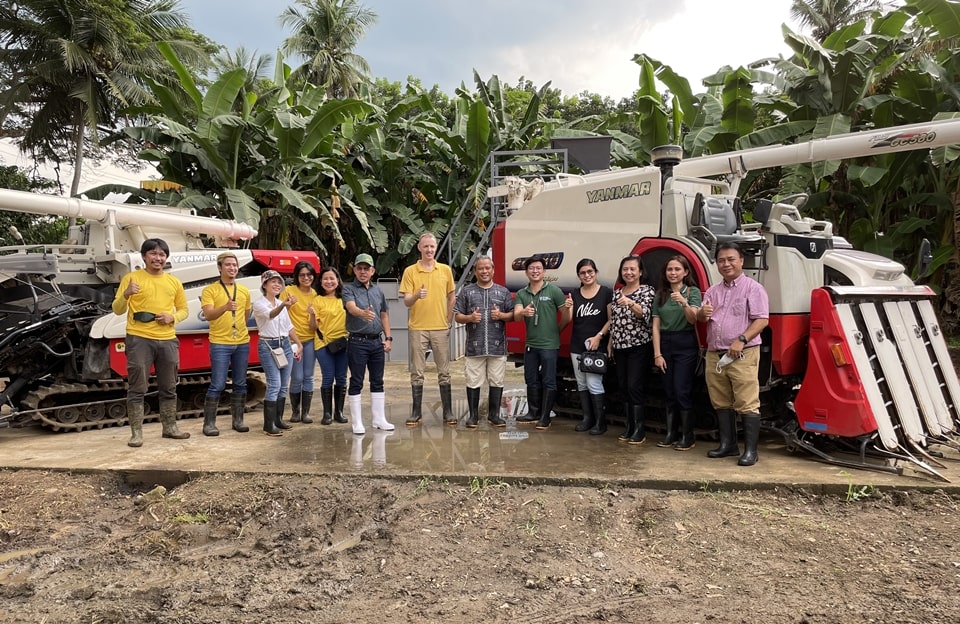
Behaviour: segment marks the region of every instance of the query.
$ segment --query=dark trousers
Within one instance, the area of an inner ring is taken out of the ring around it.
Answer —
[[[652,356],[653,352],[652,343],[647,343],[642,345],[623,349],[614,349],[614,356],[620,389],[629,404],[638,405],[644,405],[644,391],[647,375],[652,364]]]
[[[179,340],[154,340],[128,334],[125,340],[125,354],[127,359],[128,381],[127,402],[132,403],[141,403],[148,388],[151,365],[155,371],[159,400],[164,401],[174,400],[177,396],[176,391],[179,363]]]
[[[524,376],[526,385],[536,389],[556,390],[558,385],[556,375],[558,356],[558,349],[543,349],[527,347],[524,352]]]
[[[667,367],[663,379],[664,389],[671,406],[683,411],[689,411],[693,409],[692,392],[695,381],[695,373],[699,352],[699,347],[696,334],[692,331],[676,331],[674,332],[661,332],[661,350]]]
[[[348,347],[347,352],[350,375],[348,394],[352,396],[361,394],[365,373],[369,369],[370,377],[370,391],[375,393],[384,392],[383,376],[385,365],[385,353],[383,344],[378,338],[368,339],[352,336],[348,339]]]

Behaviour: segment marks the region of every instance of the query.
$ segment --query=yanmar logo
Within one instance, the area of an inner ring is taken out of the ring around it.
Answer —
[[[906,132],[902,132],[878,135],[870,138],[871,147],[877,148],[907,146],[912,145],[917,145],[934,141],[936,138],[936,132],[928,129],[921,129],[916,131]]]
[[[634,197],[649,195],[651,194],[652,186],[650,182],[643,182],[617,186],[614,186],[596,190],[586,191],[587,200],[589,204],[608,201],[626,199]]]

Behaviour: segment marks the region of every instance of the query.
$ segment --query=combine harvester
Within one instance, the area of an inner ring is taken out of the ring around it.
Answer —
[[[319,269],[318,257],[312,252],[254,250],[238,249],[238,243],[256,237],[257,231],[244,223],[197,216],[179,208],[101,202],[0,189],[0,210],[78,218],[84,223],[71,229],[68,241],[60,245],[28,244],[0,248],[0,378],[5,382],[0,391],[0,422],[16,426],[39,423],[56,431],[77,431],[126,423],[126,361],[124,350],[126,317],[113,315],[110,305],[122,276],[144,265],[138,249],[146,238],[163,238],[171,249],[167,271],[183,282],[190,308],[189,318],[176,326],[180,343],[179,416],[201,415],[210,372],[208,325],[200,310],[200,291],[220,277],[215,258],[226,248],[235,252],[241,265],[239,279],[256,299],[260,294],[260,274],[268,268],[289,275],[298,261],[307,260]],[[257,375],[252,375],[247,396],[248,407],[262,400],[264,385]],[[256,345],[257,334],[251,320],[251,367],[259,367]],[[229,394],[223,396],[222,411],[228,411]],[[214,244],[208,247],[204,236]]]
[[[658,276],[667,258],[679,253],[689,261],[701,291],[721,280],[713,257],[720,242],[735,241],[746,251],[745,272],[763,284],[769,294],[771,317],[763,336],[760,377],[765,430],[781,433],[789,449],[803,449],[833,464],[901,473],[907,465],[944,480],[945,451],[958,449],[960,387],[934,312],[934,291],[912,282],[898,262],[854,249],[834,232],[832,223],[802,216],[806,195],[752,205],[753,223],[745,223],[737,188],[748,172],[760,169],[960,144],[960,121],[950,120],[843,135],[792,145],[753,149],[681,161],[682,149],[671,145],[655,151],[655,166],[593,171],[584,175],[557,174],[549,181],[493,175],[536,159],[535,154],[506,153],[510,161],[498,163],[490,156],[493,226],[485,229],[477,254],[490,249],[496,264],[496,280],[515,291],[527,283],[521,267],[525,258],[535,254],[545,257],[550,278],[566,291],[579,287],[574,264],[582,257],[595,259],[607,284],[612,281],[621,256],[641,254],[647,277]],[[512,354],[523,355],[523,324],[512,323],[508,342]],[[698,429],[715,430],[715,416],[706,409],[699,416]]]

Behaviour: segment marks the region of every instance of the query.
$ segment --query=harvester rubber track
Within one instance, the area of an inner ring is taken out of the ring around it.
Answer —
[[[22,402],[21,416],[28,415],[42,426],[57,431],[80,431],[128,424],[126,409],[127,381],[120,379],[92,383],[60,382],[40,387],[28,393]],[[177,389],[178,395],[178,419],[202,416],[206,390],[210,381],[209,374],[184,374],[179,377]],[[261,374],[248,374],[246,409],[250,410],[259,406],[265,394],[265,383]],[[145,422],[156,421],[159,417],[155,404],[156,390],[152,382],[145,399]],[[217,414],[229,413],[229,393],[223,393]]]

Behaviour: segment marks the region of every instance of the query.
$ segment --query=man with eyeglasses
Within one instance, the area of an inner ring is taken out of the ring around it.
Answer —
[[[356,280],[343,286],[342,298],[347,315],[346,326],[348,333],[348,365],[350,372],[348,398],[353,434],[363,435],[365,430],[362,420],[361,395],[365,373],[369,370],[370,380],[372,428],[391,432],[395,427],[386,420],[384,382],[385,355],[391,351],[393,339],[390,326],[388,304],[381,290],[371,281],[375,272],[373,256],[362,252],[356,256],[353,269]]]
[[[220,397],[225,388],[228,370],[232,380],[231,403],[232,427],[237,432],[249,432],[249,427],[243,424],[250,342],[247,323],[252,313],[251,297],[248,289],[236,281],[239,270],[238,258],[234,252],[223,252],[216,257],[221,279],[204,288],[200,297],[203,314],[209,325],[211,373],[210,383],[205,399],[203,432],[204,436],[219,436],[216,420]]]
[[[768,297],[762,285],[743,274],[744,257],[742,249],[735,243],[723,243],[718,246],[715,258],[723,281],[709,288],[703,296],[703,304],[698,313],[698,320],[707,323],[706,381],[711,402],[717,414],[720,443],[718,448],[707,453],[708,457],[718,458],[739,455],[736,433],[736,415],[740,414],[744,430],[745,450],[737,463],[742,466],[753,466],[758,460],[757,450],[760,426],[759,369],[761,333],[768,325],[769,311]]]
[[[523,366],[527,391],[528,413],[517,418],[517,422],[526,423],[535,422],[538,430],[549,429],[551,422],[551,411],[557,395],[556,369],[560,344],[560,332],[571,320],[573,303],[556,284],[545,281],[543,257],[535,255],[524,260],[524,268],[529,284],[517,292],[514,309],[514,319],[525,321],[526,333]]]

